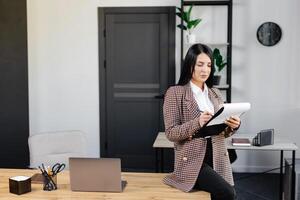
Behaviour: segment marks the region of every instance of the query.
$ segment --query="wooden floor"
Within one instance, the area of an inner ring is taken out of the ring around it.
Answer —
[[[122,193],[89,192],[74,192],[70,190],[69,178],[69,174],[67,171],[58,175],[58,190],[52,191],[42,191],[42,185],[38,184],[32,184],[32,192],[24,194],[19,196],[14,194],[9,193],[8,181],[9,177],[21,175],[26,176],[31,176],[37,172],[36,170],[5,169],[0,169],[0,199],[11,200],[24,199],[33,200],[37,199],[41,200],[46,199],[60,200],[71,199],[81,199],[88,200],[92,199],[103,200],[184,200],[210,200],[210,194],[202,191],[186,193],[180,191],[174,188],[167,186],[162,183],[162,180],[165,174],[153,173],[122,173],[122,179],[127,180],[127,185]]]

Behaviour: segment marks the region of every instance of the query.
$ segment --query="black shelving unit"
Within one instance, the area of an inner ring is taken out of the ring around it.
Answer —
[[[209,1],[187,1],[181,0],[181,8],[183,11],[184,7],[184,6],[188,6],[192,5],[197,6],[227,6],[227,57],[227,68],[226,79],[227,87],[217,87],[221,90],[225,90],[226,92],[226,102],[229,103],[231,102],[231,84],[232,78],[231,80],[232,68],[232,0],[214,1],[215,0]],[[183,31],[181,28],[181,58],[183,58]],[[183,20],[181,18],[181,24],[183,24]],[[183,59],[181,59],[181,67],[182,65]]]

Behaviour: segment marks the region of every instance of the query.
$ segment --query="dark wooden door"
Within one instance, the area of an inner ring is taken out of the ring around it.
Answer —
[[[105,118],[104,123],[101,123],[101,147],[101,155],[107,157],[116,157],[121,158],[123,170],[133,170],[152,171],[155,167],[155,152],[152,145],[158,131],[164,129],[163,125],[162,108],[163,99],[161,98],[170,84],[174,83],[174,68],[175,64],[174,55],[175,8],[106,8],[100,11],[99,15],[102,15],[104,21],[103,28],[104,32],[103,45],[105,43],[103,59],[104,66],[100,66],[100,73],[104,73],[104,80],[100,81],[102,101],[100,110],[102,118]],[[100,33],[103,32],[100,25]]]

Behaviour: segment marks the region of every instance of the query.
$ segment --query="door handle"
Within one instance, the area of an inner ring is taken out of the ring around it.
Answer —
[[[156,99],[164,99],[164,94],[160,95],[157,95],[153,97]]]

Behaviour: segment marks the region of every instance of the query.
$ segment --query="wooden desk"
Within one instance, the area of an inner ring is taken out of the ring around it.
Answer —
[[[75,199],[82,200],[80,199],[90,200],[94,199],[101,200],[152,200],[156,199],[163,200],[183,200],[181,199],[190,200],[210,200],[210,194],[203,191],[197,191],[188,193],[182,192],[174,188],[168,186],[162,183],[162,179],[167,174],[151,173],[122,173],[122,179],[127,180],[127,185],[122,193],[91,192],[74,192],[70,190],[69,177],[69,173],[66,171],[58,175],[58,189],[54,191],[42,191],[42,184],[32,184],[32,192],[21,195],[17,195],[9,193],[9,188],[8,181],[9,177],[20,175],[31,176],[39,171],[35,170],[13,169],[0,169],[0,199],[7,200],[33,200],[37,199],[42,200],[52,199],[58,200]]]
[[[230,138],[227,139],[227,149],[246,150],[254,150],[275,151],[280,151],[280,176],[279,195],[280,199],[284,198],[283,197],[283,155],[284,151],[292,151],[292,169],[293,173],[292,180],[292,193],[290,194],[295,194],[295,153],[298,148],[294,143],[278,138],[275,137],[273,145],[269,145],[258,147],[260,146],[232,146]],[[153,147],[156,148],[156,169],[158,173],[159,166],[160,164],[160,169],[162,173],[163,171],[163,149],[166,148],[172,148],[174,147],[174,143],[168,140],[166,137],[164,132],[159,132],[155,141],[154,142]],[[244,137],[242,138],[248,137],[251,142],[252,138],[256,135],[248,135],[242,134],[244,135],[238,135],[233,137]],[[296,196],[292,195],[292,199],[296,198],[294,197]],[[160,152],[160,159],[159,156],[159,150]]]

